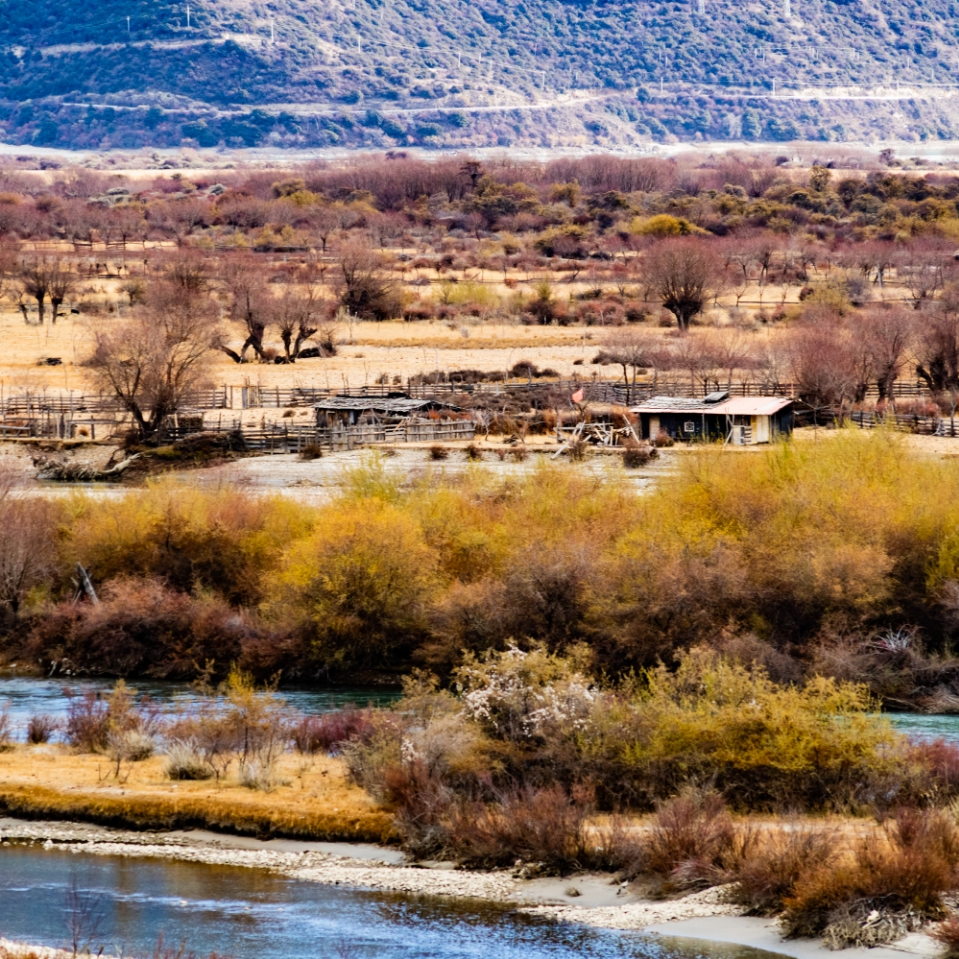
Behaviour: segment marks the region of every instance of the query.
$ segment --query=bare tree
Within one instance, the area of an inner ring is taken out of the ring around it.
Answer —
[[[310,231],[320,242],[323,254],[327,252],[327,245],[330,237],[340,226],[342,218],[342,209],[329,205],[314,205],[306,217]]]
[[[715,369],[724,371],[726,375],[726,388],[730,390],[734,371],[744,369],[753,365],[754,359],[754,350],[752,342],[745,333],[733,327],[725,327],[714,337],[711,346],[711,353]]]
[[[632,389],[635,390],[636,378],[639,369],[656,365],[656,352],[660,347],[660,340],[650,331],[622,327],[610,332],[604,339],[602,352],[607,360],[622,366],[625,386],[630,387],[628,371],[632,368]]]
[[[281,296],[275,299],[272,305],[273,311],[284,347],[286,361],[292,363],[298,358],[303,344],[318,332],[328,305],[317,293],[313,287],[309,286],[301,291],[288,286]]]
[[[715,359],[710,344],[705,337],[698,335],[689,335],[675,340],[660,360],[660,364],[665,367],[668,363],[670,368],[683,370],[689,375],[691,392],[695,393],[700,389],[705,390],[708,386],[709,376],[715,365]]]
[[[260,360],[267,361],[263,342],[271,312],[270,296],[267,290],[267,281],[259,262],[251,255],[231,257],[222,266],[220,277],[230,296],[230,319],[243,324],[246,330],[246,337],[238,354],[220,343],[220,348],[238,362],[244,362],[248,348],[252,348]]]
[[[913,335],[914,325],[914,314],[900,308],[874,308],[867,312],[851,314],[849,324],[854,342],[859,343],[867,355],[873,376],[877,382],[880,400],[891,399],[894,385],[901,372]]]
[[[725,268],[734,278],[731,284],[736,300],[737,308],[748,287],[750,276],[750,267],[754,261],[752,252],[744,246],[738,237],[724,242],[722,250]]]
[[[353,315],[380,320],[389,318],[398,308],[397,295],[394,282],[383,273],[383,259],[365,242],[353,241],[342,246],[337,253],[337,263],[340,274],[335,284],[341,306]]]
[[[59,308],[75,286],[76,277],[61,256],[54,254],[50,255],[24,257],[19,264],[18,276],[21,296],[20,307],[26,318],[26,309],[23,297],[35,299],[37,303],[39,324],[45,322],[46,301],[49,296],[52,307],[52,322],[55,324]]]
[[[855,352],[850,346],[849,339],[837,325],[818,323],[798,327],[791,331],[785,346],[788,353],[793,381],[797,384],[800,398],[818,416],[824,412],[833,412],[842,417],[848,401],[854,396],[860,373]]]
[[[0,300],[10,292],[11,283],[16,274],[17,266],[16,248],[15,244],[5,241],[0,241]]]
[[[909,292],[915,308],[919,309],[924,302],[935,298],[947,283],[955,267],[953,257],[954,245],[940,238],[932,237],[921,237],[914,240],[895,254],[895,264],[898,277],[903,285]]]
[[[102,897],[99,893],[81,891],[76,871],[72,871],[70,881],[65,892],[64,910],[70,945],[74,959],[82,952],[92,955],[96,948],[98,957],[102,953],[103,945],[97,941],[101,938],[106,917],[102,905]]]
[[[703,310],[707,302],[723,288],[723,259],[708,241],[690,238],[663,240],[649,249],[643,259],[642,269],[649,288],[656,292],[666,309],[674,315],[681,331],[687,331],[693,318]]]
[[[146,304],[131,319],[98,324],[92,328],[95,348],[90,364],[99,387],[105,391],[113,393],[131,415],[142,440],[153,440],[169,416],[177,411],[186,393],[194,388],[204,373],[205,363],[214,344],[215,315],[211,302],[169,282],[157,281],[148,292]]]
[[[16,619],[26,596],[31,590],[45,582],[56,568],[55,523],[51,504],[40,498],[23,498],[16,493],[20,484],[18,474],[10,467],[2,466],[0,470],[0,606]]]

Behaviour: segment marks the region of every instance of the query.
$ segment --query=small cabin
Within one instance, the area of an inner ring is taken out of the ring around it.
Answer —
[[[640,419],[643,439],[653,441],[661,431],[678,441],[720,441],[738,446],[756,445],[770,442],[778,436],[791,434],[793,427],[793,400],[783,397],[730,397],[727,391],[719,391],[702,398],[652,397],[630,410]]]
[[[432,399],[416,399],[402,395],[385,397],[364,397],[332,396],[313,404],[317,427],[352,426],[365,423],[380,424],[393,424],[412,418],[425,417],[434,412],[446,416],[459,411],[457,407]]]

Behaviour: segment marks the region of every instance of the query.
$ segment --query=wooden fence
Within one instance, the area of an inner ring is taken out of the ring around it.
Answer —
[[[889,426],[898,431],[919,434],[959,438],[959,421],[946,416],[896,415],[891,413],[881,414],[857,411],[849,414],[849,420],[863,429],[871,429],[883,426]]]
[[[53,392],[44,390],[36,392],[26,391],[0,396],[0,416],[24,416],[93,414],[107,412],[123,412],[124,408],[114,395],[101,393],[79,393],[72,391]],[[194,411],[229,408],[230,392],[228,387],[193,391],[186,394],[181,405],[181,411]]]
[[[475,427],[471,421],[457,420],[438,420],[421,423],[412,423],[401,425],[384,425],[372,424],[333,428],[318,428],[311,426],[267,426],[256,428],[222,426],[207,432],[235,434],[239,445],[248,450],[276,454],[298,452],[311,445],[332,451],[349,450],[382,443],[445,442],[474,439]],[[170,428],[165,431],[165,436],[172,441],[199,432],[194,428]]]

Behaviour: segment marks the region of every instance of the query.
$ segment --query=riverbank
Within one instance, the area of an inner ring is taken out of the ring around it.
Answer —
[[[454,868],[449,862],[409,865],[397,850],[366,844],[328,843],[278,839],[266,840],[196,831],[134,832],[80,823],[0,819],[0,846],[15,843],[42,843],[45,848],[67,848],[76,854],[166,859],[233,867],[264,869],[303,881],[420,896],[438,896],[514,905],[524,912],[557,920],[613,930],[634,931],[739,944],[803,959],[823,959],[829,952],[817,940],[781,940],[774,920],[747,918],[738,907],[725,902],[722,887],[663,901],[649,900],[601,875],[578,875],[560,879],[523,879],[508,872],[478,873]],[[933,957],[940,949],[926,933],[914,933],[890,946],[867,950],[869,959],[901,959],[905,956]],[[865,959],[865,949],[843,950],[847,959]]]
[[[248,836],[269,836],[336,841],[387,843],[395,838],[391,817],[347,777],[343,761],[320,755],[308,757],[289,754],[277,761],[276,786],[270,791],[250,790],[231,776],[218,780],[171,782],[165,773],[165,758],[157,756],[137,763],[123,762],[118,771],[109,758],[98,754],[79,754],[59,745],[15,746],[0,753],[0,813],[24,819],[69,819],[135,830],[208,829]]]

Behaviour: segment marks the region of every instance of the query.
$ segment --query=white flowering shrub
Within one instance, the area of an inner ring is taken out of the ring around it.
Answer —
[[[585,731],[601,694],[570,660],[551,655],[540,648],[525,652],[513,645],[504,652],[488,654],[482,661],[471,657],[454,675],[466,715],[493,737],[517,741],[543,738],[555,733],[567,735]]]

